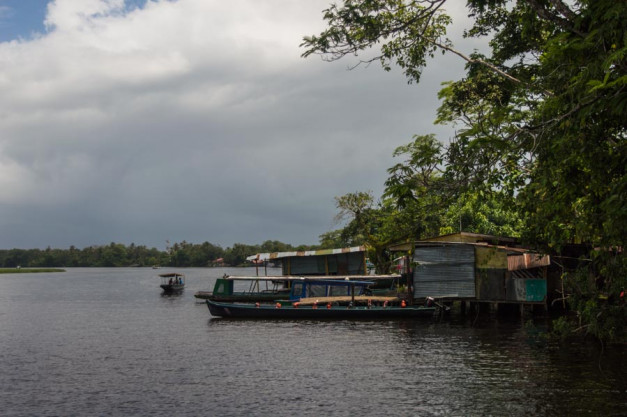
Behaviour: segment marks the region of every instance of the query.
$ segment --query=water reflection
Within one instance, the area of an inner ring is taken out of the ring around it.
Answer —
[[[559,344],[547,338],[548,320],[543,320],[526,326],[515,320],[495,319],[482,328],[468,326],[463,320],[452,318],[449,323],[437,323],[426,327],[412,323],[400,323],[395,343],[406,344],[401,353],[412,374],[418,373],[437,382],[427,388],[428,396],[435,397],[440,393],[455,399],[445,411],[455,413],[483,415],[493,413],[496,408],[508,415],[534,414],[555,415],[577,415],[587,412],[594,414],[601,410],[611,415],[624,415],[627,390],[624,377],[624,356],[621,346],[603,350],[596,343]]]

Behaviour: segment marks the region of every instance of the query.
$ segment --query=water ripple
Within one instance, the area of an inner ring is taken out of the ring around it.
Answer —
[[[0,277],[4,291],[0,297],[0,415],[7,416],[195,416],[200,415],[245,416],[292,415],[376,416],[392,414],[401,416],[570,415],[621,415],[627,406],[624,348],[606,349],[602,357],[597,345],[554,346],[530,337],[520,321],[486,321],[474,327],[462,317],[437,323],[430,321],[397,321],[349,322],[217,320],[210,318],[206,306],[193,300],[193,290],[210,288],[212,270],[190,270],[187,275],[189,288],[181,297],[161,297],[151,271],[136,269],[108,270],[77,270],[60,275]],[[225,272],[216,269],[216,277]]]

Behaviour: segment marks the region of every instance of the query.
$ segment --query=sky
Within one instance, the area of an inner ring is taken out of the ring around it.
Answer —
[[[334,197],[357,191],[369,191],[380,198],[388,168],[397,162],[391,155],[396,147],[411,142],[413,135],[433,133],[444,143],[453,136],[453,127],[434,125],[441,82],[461,78],[465,62],[450,54],[431,59],[420,83],[409,85],[399,68],[386,73],[377,63],[348,70],[358,61],[352,56],[330,64],[315,56],[302,58],[301,38],[324,30],[323,12],[331,0],[150,0],[0,0],[0,249],[62,248],[123,243],[164,249],[167,242],[213,243],[227,248],[235,243],[258,244],[271,239],[295,245],[319,243],[319,236],[338,227]],[[478,44],[460,38],[463,28],[468,26],[462,1],[449,5],[455,23],[451,37],[459,48],[469,54]]]

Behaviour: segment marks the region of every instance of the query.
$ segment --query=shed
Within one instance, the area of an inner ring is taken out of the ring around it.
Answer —
[[[332,276],[335,275],[367,275],[366,250],[364,246],[358,246],[354,247],[333,249],[324,249],[308,251],[297,251],[266,253],[260,253],[246,258],[253,263],[261,261],[281,261],[282,265],[282,274],[287,276],[296,275]]]
[[[547,283],[546,270],[550,263],[550,256],[535,254],[527,249],[515,247],[517,239],[467,233],[459,233],[424,240],[393,245],[390,250],[411,252],[413,268],[413,290],[414,298],[434,297],[438,298],[493,302],[534,303],[545,303],[547,298]],[[500,245],[488,242],[508,243],[513,246]]]

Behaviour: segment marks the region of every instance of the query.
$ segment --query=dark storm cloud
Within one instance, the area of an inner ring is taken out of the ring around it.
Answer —
[[[231,3],[187,0],[153,3],[127,14],[115,13],[115,2],[73,2],[56,0],[47,18],[52,31],[36,40],[0,44],[0,93],[3,111],[0,115],[0,185],[5,191],[0,199],[0,247],[63,247],[122,242],[164,247],[166,241],[210,242],[224,246],[275,239],[294,244],[316,244],[319,235],[334,228],[334,197],[350,192],[371,190],[379,196],[395,148],[410,141],[413,134],[437,133],[440,140],[449,140],[451,129],[433,125],[440,82],[460,77],[464,63],[453,57],[437,58],[425,72],[421,85],[408,85],[399,70],[387,73],[375,66],[347,71],[348,62],[324,63],[315,57],[304,60],[298,47],[301,37],[322,29],[321,12],[328,2],[307,2],[306,8],[287,1]]]

